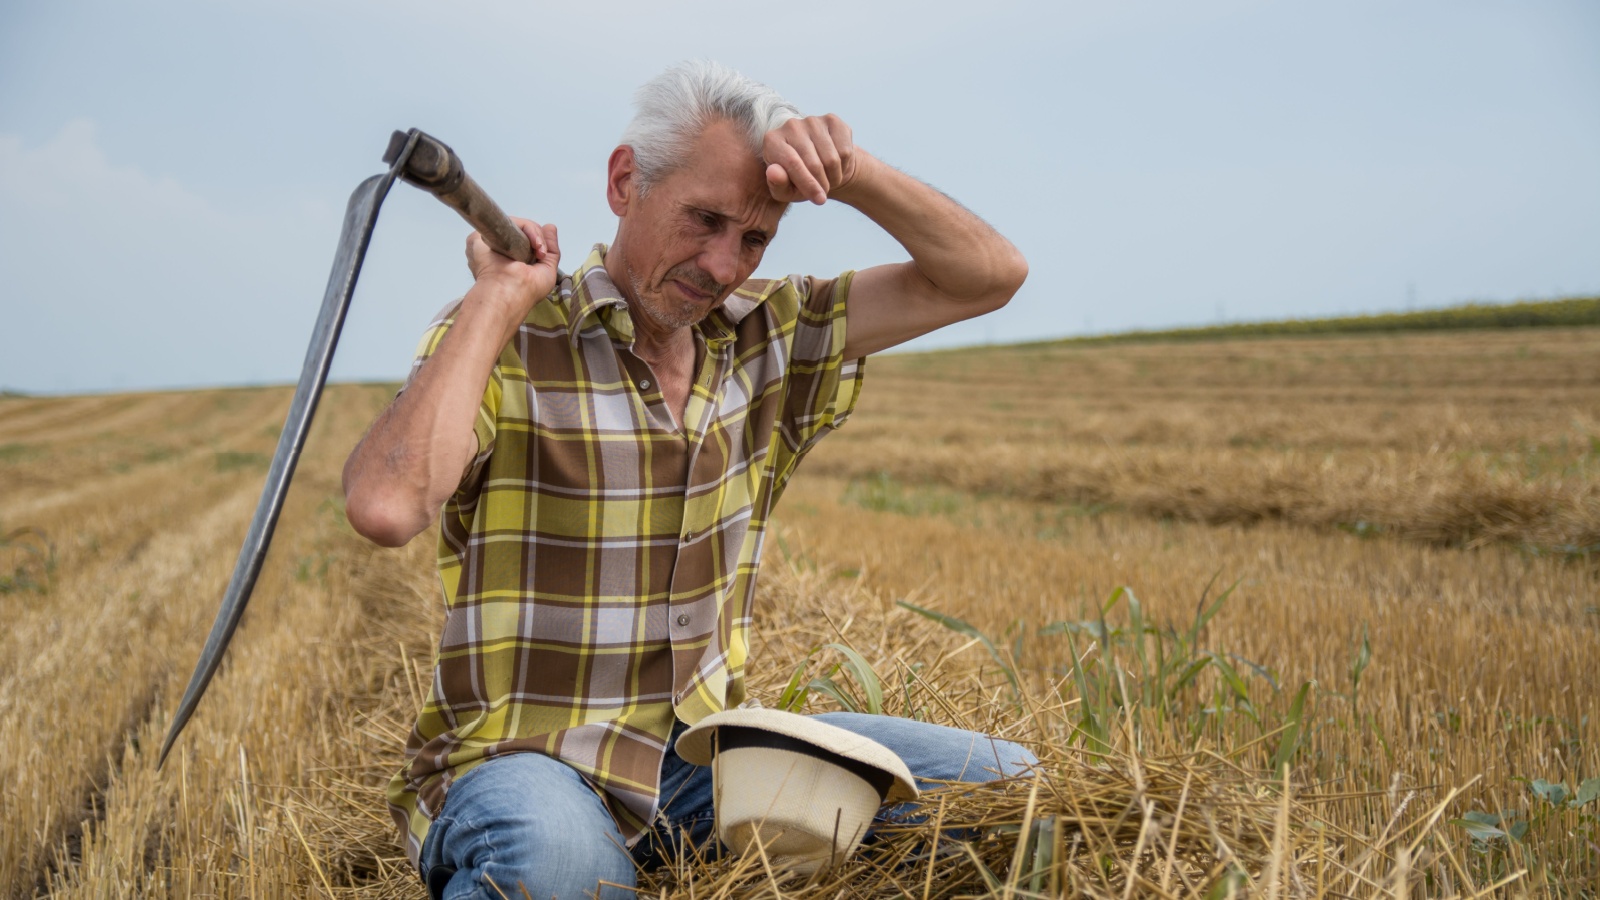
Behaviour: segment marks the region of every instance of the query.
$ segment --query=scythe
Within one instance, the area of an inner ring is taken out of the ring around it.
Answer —
[[[394,132],[383,159],[391,168],[362,182],[350,196],[335,258],[298,383],[267,476],[266,482],[215,620],[160,751],[158,770],[195,710],[218,667],[245,610],[269,546],[318,403],[381,204],[396,177],[428,191],[456,210],[496,252],[523,262],[534,262],[534,253],[525,235],[466,173],[458,156],[445,144],[417,129]]]

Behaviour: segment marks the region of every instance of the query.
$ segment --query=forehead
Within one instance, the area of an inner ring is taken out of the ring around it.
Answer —
[[[684,164],[663,178],[662,186],[669,186],[678,202],[715,212],[749,225],[761,223],[771,226],[780,218],[787,205],[772,198],[765,179],[765,164],[751,148],[745,136],[733,126],[723,121],[712,121],[700,134]]]

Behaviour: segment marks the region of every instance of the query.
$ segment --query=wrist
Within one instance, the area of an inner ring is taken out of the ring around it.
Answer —
[[[462,301],[463,313],[470,308],[477,314],[491,319],[505,331],[514,331],[522,322],[536,303],[543,298],[534,287],[521,281],[486,275],[475,282]]]
[[[850,178],[831,193],[830,198],[853,206],[870,197],[883,178],[885,171],[889,170],[888,166],[866,151],[856,147],[853,160],[853,170]]]

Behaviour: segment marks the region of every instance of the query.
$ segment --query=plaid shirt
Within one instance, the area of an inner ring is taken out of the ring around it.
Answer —
[[[634,331],[627,304],[604,269],[602,244],[531,313],[496,362],[475,424],[478,452],[442,513],[438,563],[447,611],[432,686],[406,747],[407,764],[391,781],[387,796],[413,862],[451,781],[492,756],[535,751],[562,759],[598,789],[631,846],[645,831],[657,805],[660,765],[675,718],[689,723],[742,702],[756,574],[770,512],[803,454],[850,413],[858,397],[863,361],[842,358],[850,276],[747,281],[693,330],[702,355],[680,431],[647,365],[631,352]],[[427,330],[412,370],[429,358],[454,320],[454,304]]]

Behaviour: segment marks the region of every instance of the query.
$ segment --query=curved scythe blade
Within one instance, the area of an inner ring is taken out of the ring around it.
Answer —
[[[204,694],[241,619],[258,576],[325,383],[334,351],[383,199],[418,140],[414,131],[387,172],[367,178],[352,193],[346,211],[340,241],[298,384],[270,466],[265,485],[216,618],[161,749],[158,761],[158,770]]]

